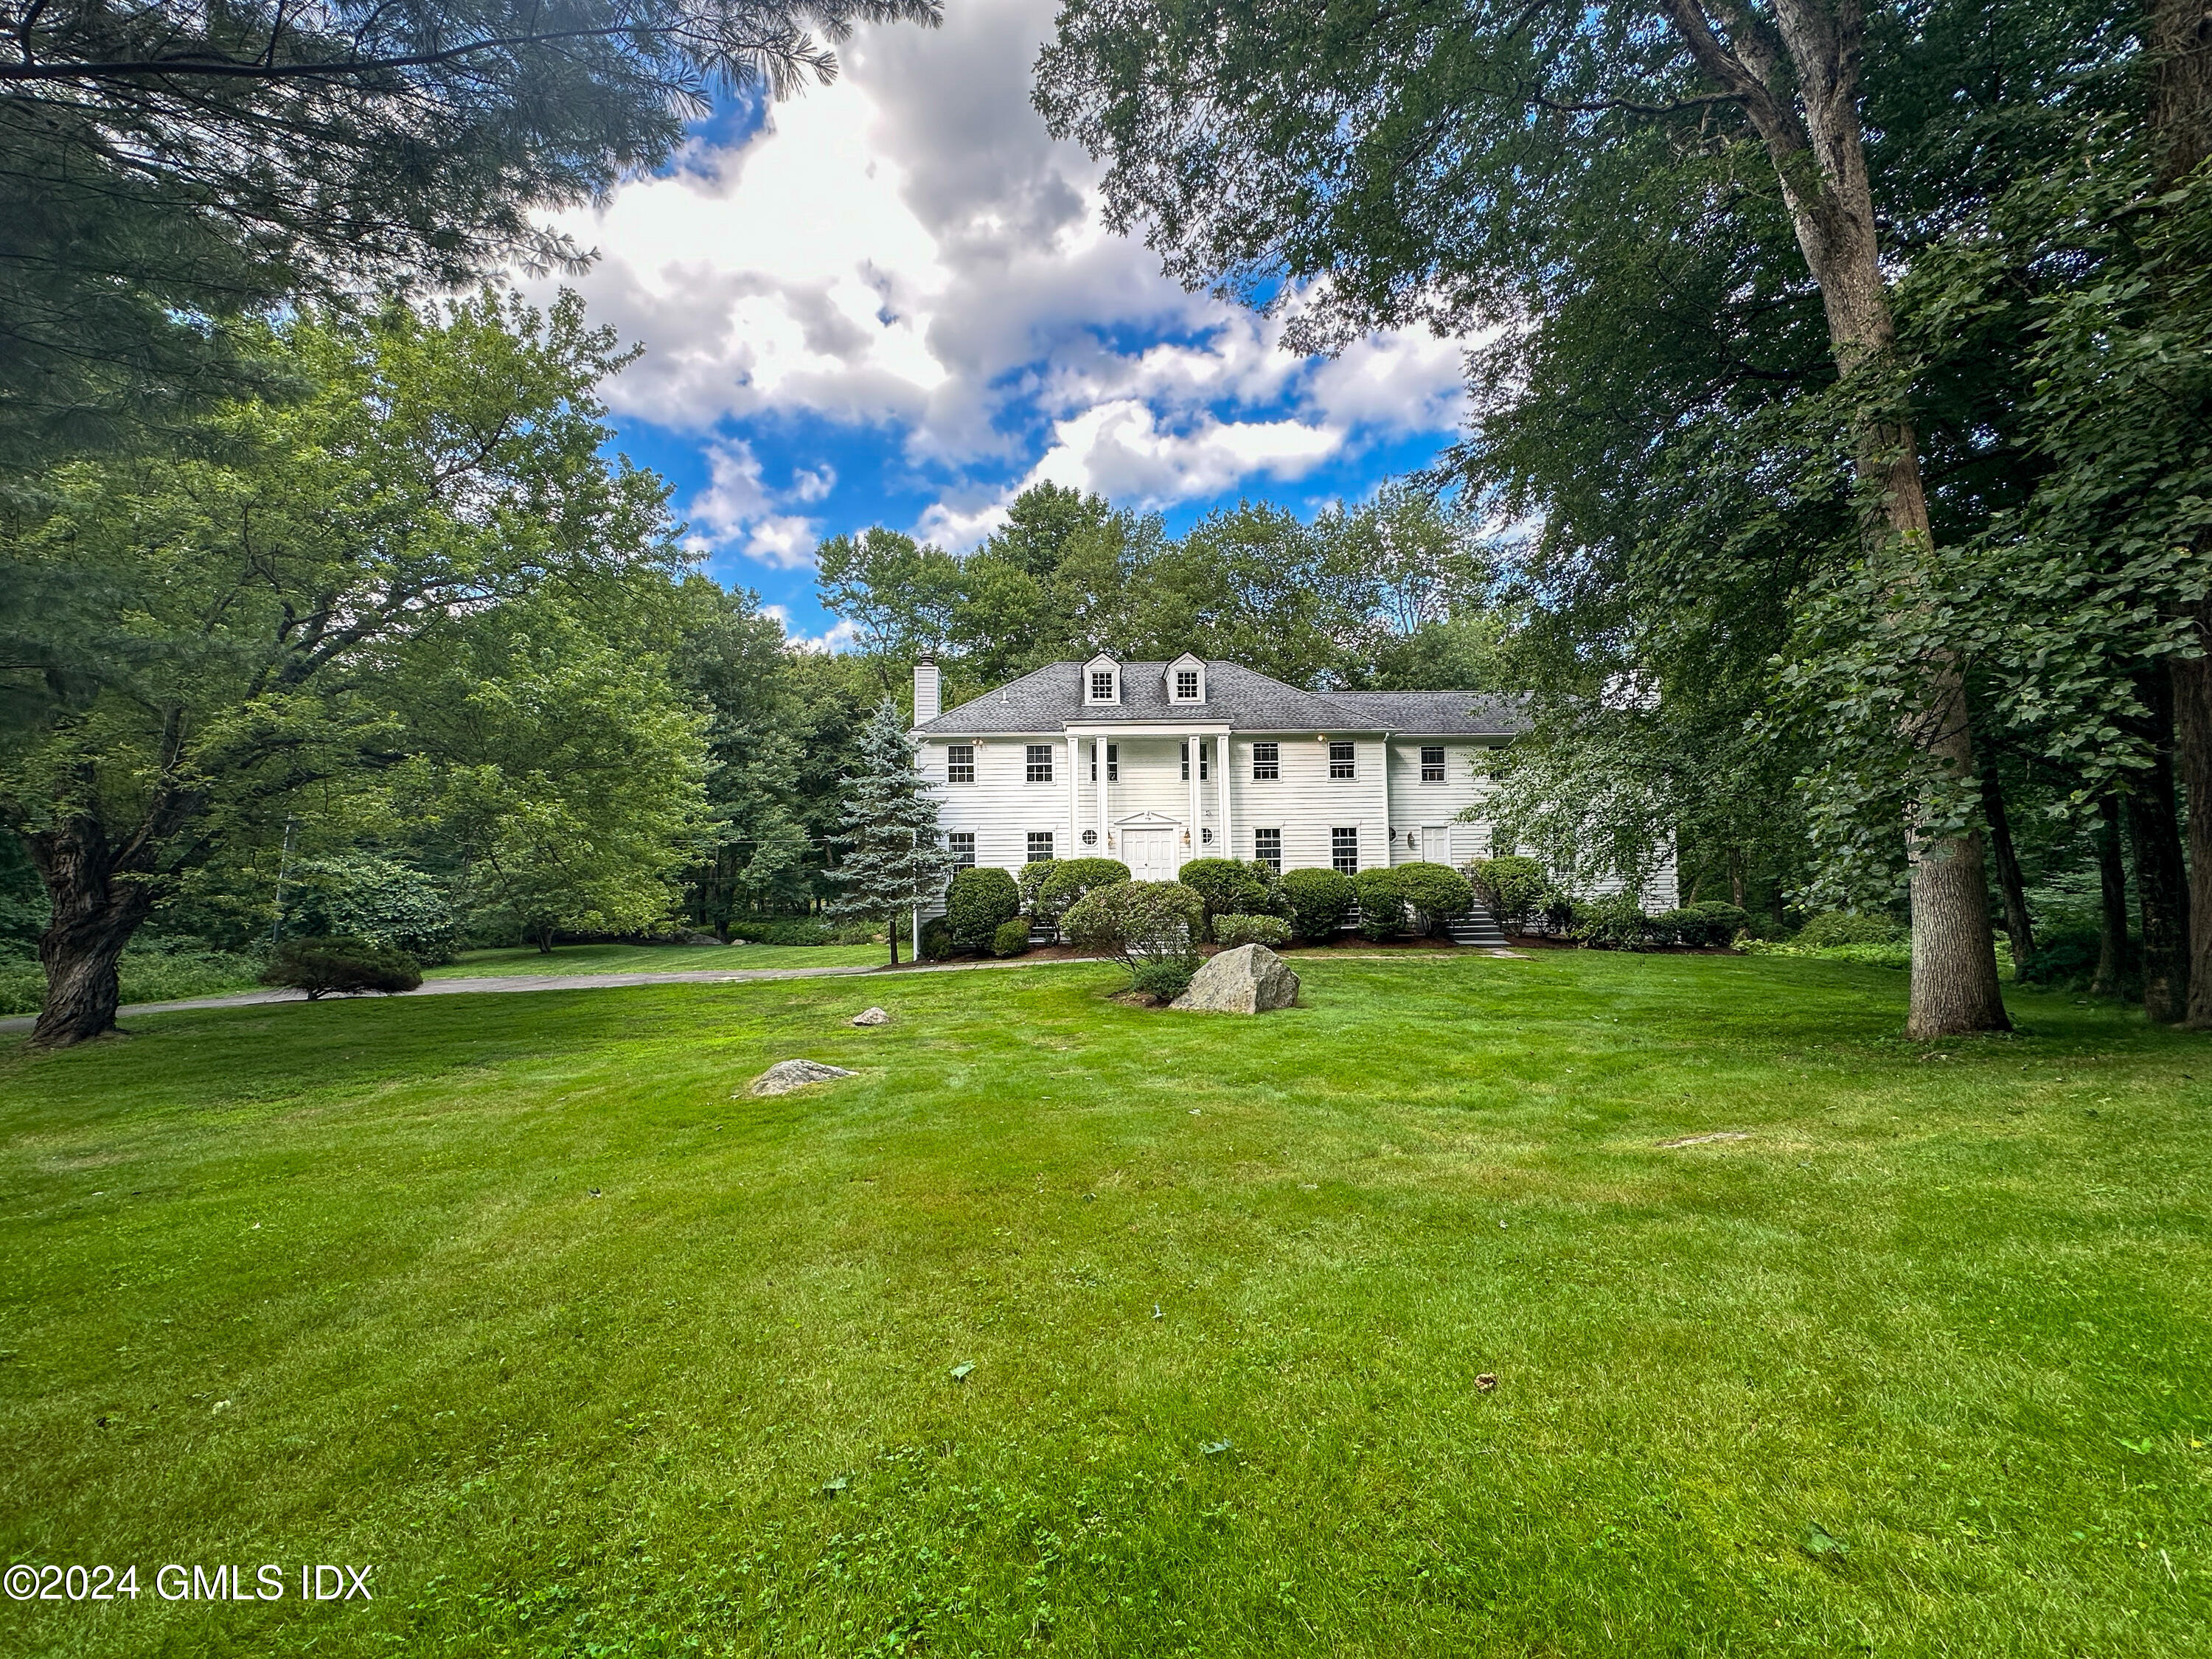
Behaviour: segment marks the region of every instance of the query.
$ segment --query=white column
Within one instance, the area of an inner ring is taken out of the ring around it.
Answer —
[[[1219,832],[1222,846],[1221,856],[1233,858],[1241,856],[1234,835],[1231,819],[1231,744],[1229,733],[1225,731],[1215,739],[1216,752],[1214,761],[1218,793]]]
[[[1188,782],[1188,830],[1190,840],[1189,859],[1195,860],[1206,856],[1200,819],[1200,754],[1202,739],[1194,734],[1186,739],[1189,763]]]
[[[1096,856],[1110,858],[1114,852],[1109,844],[1109,782],[1105,753],[1106,741],[1103,733],[1092,738],[1092,752],[1097,769],[1095,785],[1097,797],[1098,842]]]
[[[1068,801],[1070,836],[1066,858],[1080,856],[1079,759],[1079,740],[1073,731],[1066,736],[1068,778]]]

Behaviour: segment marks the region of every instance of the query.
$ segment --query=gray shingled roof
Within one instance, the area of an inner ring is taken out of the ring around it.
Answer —
[[[944,714],[915,729],[923,735],[950,736],[1057,732],[1097,725],[1181,720],[1224,721],[1240,730],[1392,731],[1413,735],[1510,736],[1527,729],[1528,721],[1517,701],[1463,692],[1307,692],[1231,662],[1207,662],[1206,702],[1170,704],[1166,694],[1164,661],[1121,663],[1122,702],[1109,708],[1083,702],[1083,663],[1065,660],[1047,665]]]

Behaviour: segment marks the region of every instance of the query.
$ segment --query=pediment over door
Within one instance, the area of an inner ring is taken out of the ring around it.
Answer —
[[[1164,816],[1155,811],[1148,811],[1111,821],[1113,828],[1118,829],[1144,829],[1147,828],[1181,829],[1183,823],[1182,819]]]

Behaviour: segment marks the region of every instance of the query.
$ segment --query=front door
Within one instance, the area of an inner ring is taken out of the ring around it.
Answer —
[[[1128,866],[1133,880],[1146,882],[1163,882],[1173,880],[1176,872],[1173,860],[1175,831],[1166,829],[1132,829],[1122,831],[1123,862]]]
[[[1422,857],[1426,861],[1449,866],[1453,865],[1452,825],[1423,826],[1422,833]]]

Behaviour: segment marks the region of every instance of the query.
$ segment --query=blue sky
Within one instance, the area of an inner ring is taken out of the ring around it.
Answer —
[[[1372,337],[1325,362],[1278,349],[1279,324],[1181,291],[1139,241],[1110,236],[1098,222],[1095,166],[1076,148],[1051,143],[1028,101],[1030,65],[1051,26],[1052,0],[952,0],[942,30],[864,29],[844,48],[839,80],[769,109],[736,100],[718,110],[669,168],[562,222],[600,257],[576,286],[593,315],[646,351],[608,390],[623,451],[666,477],[711,572],[728,584],[756,588],[799,638],[838,642],[814,595],[811,556],[821,538],[881,522],[963,551],[988,534],[1013,493],[1038,478],[1097,490],[1120,505],[1163,511],[1174,529],[1244,495],[1308,512],[1429,461],[1460,421],[1460,347],[1416,331]]]

